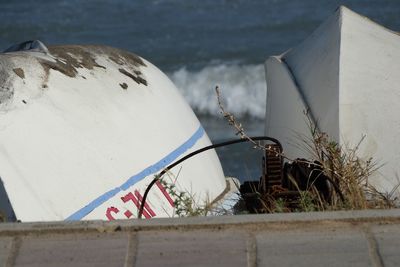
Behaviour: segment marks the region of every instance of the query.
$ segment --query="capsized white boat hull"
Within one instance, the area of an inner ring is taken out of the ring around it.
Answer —
[[[3,84],[0,90],[0,160],[1,164],[0,175],[16,216],[21,221],[77,220],[97,219],[108,220],[137,217],[139,203],[145,189],[156,174],[175,160],[199,148],[210,145],[210,140],[191,109],[173,84],[162,72],[149,62],[133,54],[120,50],[102,46],[49,46],[49,53],[42,51],[19,51],[0,54],[0,74]],[[200,204],[215,199],[224,191],[226,184],[220,163],[213,149],[190,159],[168,172],[164,180],[170,184],[174,184],[178,193],[182,191],[192,196]],[[174,216],[174,197],[159,184],[150,192],[145,211],[145,218]]]
[[[400,81],[400,38],[399,34],[386,29],[364,17],[357,14],[344,7],[340,7],[335,14],[328,19],[309,37],[298,46],[277,57],[271,57],[266,61],[267,97],[266,134],[278,138],[282,143],[286,154],[289,158],[308,157],[306,150],[300,148],[302,142],[300,137],[311,136],[304,113],[307,110],[319,129],[344,146],[354,148],[365,135],[365,139],[360,145],[359,156],[366,158],[373,157],[382,167],[377,171],[372,180],[376,186],[384,191],[391,191],[395,185],[399,183],[400,141],[398,134],[400,130]]]

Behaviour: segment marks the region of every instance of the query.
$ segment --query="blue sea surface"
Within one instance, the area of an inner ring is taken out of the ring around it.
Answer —
[[[214,90],[216,85],[220,86],[226,108],[234,114],[243,125],[249,135],[262,135],[264,131],[264,118],[266,98],[266,88],[263,63],[268,56],[279,54],[295,46],[315,30],[318,25],[334,12],[338,6],[343,5],[395,31],[400,31],[400,0],[350,0],[346,1],[326,0],[263,0],[205,0],[201,1],[187,0],[78,0],[58,1],[54,0],[6,1],[0,0],[0,51],[16,43],[37,38],[47,44],[101,44],[122,48],[136,53],[150,61],[170,76],[197,114],[214,143],[234,136],[235,131],[228,126],[219,113]],[[218,150],[226,175],[236,176],[242,180],[257,179],[260,174],[261,160],[261,153],[253,149],[248,145],[239,145]]]

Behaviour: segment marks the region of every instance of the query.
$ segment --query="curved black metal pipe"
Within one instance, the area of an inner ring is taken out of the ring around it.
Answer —
[[[144,208],[145,203],[149,192],[156,182],[168,171],[177,165],[186,160],[198,154],[206,151],[212,149],[220,147],[239,143],[255,141],[270,141],[276,144],[280,147],[280,151],[282,151],[282,146],[278,140],[274,138],[265,136],[258,136],[254,137],[249,137],[249,139],[237,139],[219,143],[207,146],[192,152],[173,163],[168,166],[161,171],[159,175],[157,175],[147,187],[143,196],[139,210],[138,216],[139,220],[142,216]]]

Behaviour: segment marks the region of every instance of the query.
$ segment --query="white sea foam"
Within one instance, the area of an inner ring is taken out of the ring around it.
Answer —
[[[219,110],[216,97],[215,88],[216,84],[220,87],[223,101],[226,109],[238,117],[248,115],[257,118],[264,118],[265,114],[266,96],[266,85],[263,65],[220,64],[207,66],[198,71],[190,71],[185,68],[182,68],[170,74],[169,75],[196,113],[219,116]]]

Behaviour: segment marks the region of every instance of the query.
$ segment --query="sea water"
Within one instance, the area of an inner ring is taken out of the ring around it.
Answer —
[[[39,39],[46,44],[102,44],[122,48],[136,53],[149,60],[169,75],[199,117],[213,142],[217,142],[236,137],[234,129],[228,125],[219,112],[214,88],[218,85],[226,109],[233,114],[242,125],[248,135],[262,135],[265,127],[264,123],[266,96],[266,87],[263,63],[268,56],[280,54],[301,42],[307,36],[340,5],[344,5],[395,31],[400,31],[400,0],[350,0],[346,1],[328,0],[247,0],[90,0],[84,1],[78,0],[6,1],[0,0],[0,51],[13,44],[32,39]],[[250,145],[243,144],[219,149],[218,151],[226,175],[238,177],[241,181],[258,178],[260,174],[262,152],[253,149]]]

